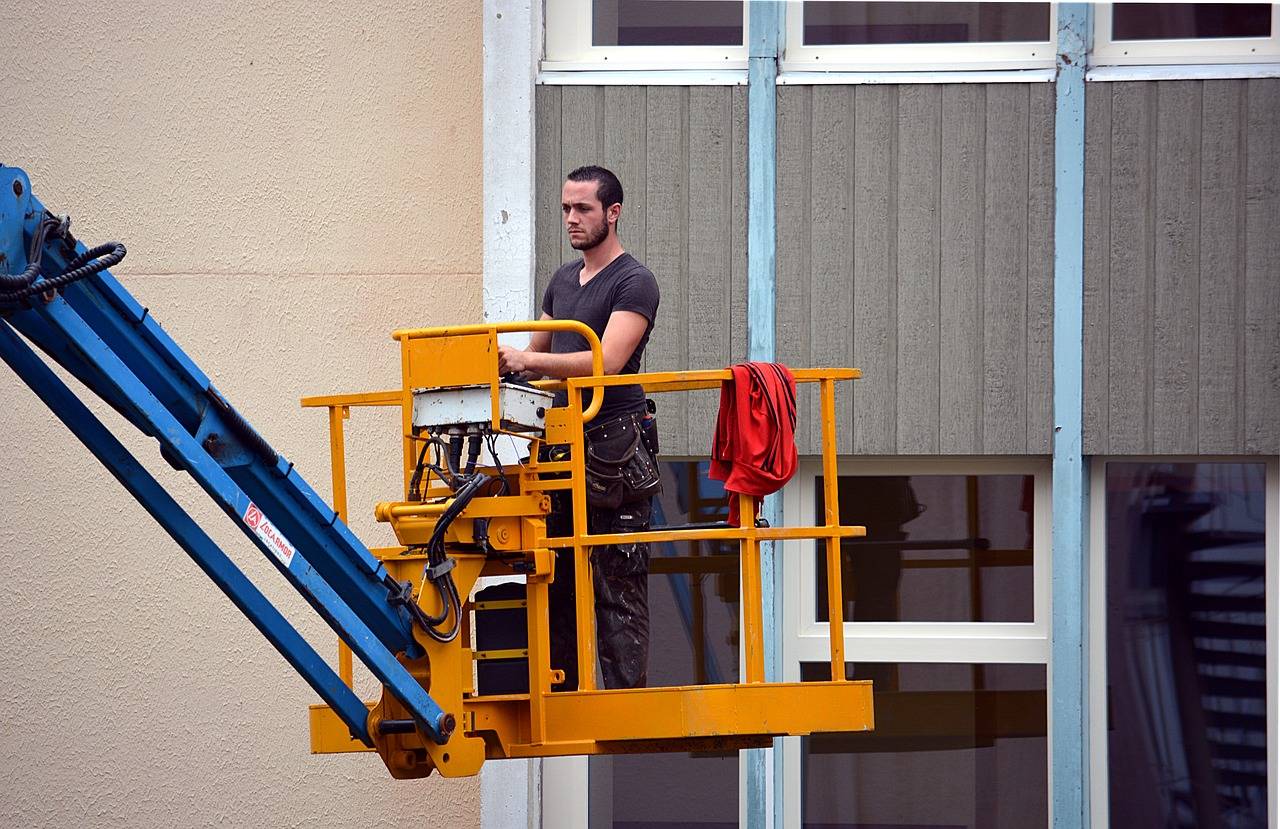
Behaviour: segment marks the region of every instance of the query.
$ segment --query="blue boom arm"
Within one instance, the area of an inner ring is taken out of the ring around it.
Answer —
[[[124,416],[136,428],[159,441],[161,453],[171,466],[189,473],[289,581],[435,741],[445,743],[455,725],[397,658],[422,656],[407,606],[408,594],[300,475],[230,406],[205,375],[108,271],[125,253],[116,242],[89,250],[70,235],[68,221],[51,215],[33,195],[26,173],[0,164],[0,357],[169,533],[366,745],[371,745],[367,707],[158,482],[31,348],[36,346]]]

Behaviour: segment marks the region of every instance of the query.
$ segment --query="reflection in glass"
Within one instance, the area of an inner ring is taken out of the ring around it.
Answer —
[[[1049,40],[1049,3],[991,2],[846,2],[842,0],[804,3],[804,45],[841,45],[1000,42],[1044,42]]]
[[[1030,829],[1047,826],[1048,800],[1046,718],[1046,668],[1042,665],[993,665],[897,663],[849,663],[848,677],[873,680],[876,727],[873,732],[814,736],[802,739],[803,826],[815,829],[859,829],[863,827],[953,827],[969,829]],[[818,681],[829,678],[827,663],[802,663],[801,680]]]
[[[649,595],[651,634],[649,687],[735,682],[738,678],[739,560],[736,542],[650,543]],[[631,755],[590,758],[589,812],[591,829],[689,826],[705,829],[738,826],[738,754],[731,751],[718,753]],[[663,494],[654,502],[654,527],[722,521],[728,516],[727,498],[721,482],[708,480],[708,461],[698,462],[662,462]]]
[[[845,620],[867,622],[922,621],[1033,622],[1033,475],[926,475],[922,476],[840,476],[838,485],[840,523],[867,527],[867,537],[842,543],[842,590]],[[825,552],[815,549],[815,608],[818,621],[828,621]],[[823,478],[815,479],[815,515],[823,516]]]
[[[1271,33],[1271,5],[1267,3],[1117,3],[1113,5],[1112,40],[1143,40],[1269,37]]]
[[[742,46],[743,40],[744,0],[594,0],[592,7],[592,45],[597,46]]]
[[[1258,463],[1108,463],[1106,468],[1107,646],[1109,722],[1110,816],[1112,825],[1135,828],[1249,829],[1267,827],[1265,465]]]

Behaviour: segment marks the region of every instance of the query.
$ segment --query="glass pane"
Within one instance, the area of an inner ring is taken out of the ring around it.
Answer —
[[[1115,3],[1113,9],[1113,40],[1144,40],[1267,37],[1271,34],[1271,5],[1267,3]]]
[[[1033,589],[1033,477],[1029,475],[927,475],[923,476],[840,476],[838,485],[840,523],[867,527],[867,537],[843,542],[841,561],[845,621],[870,622],[925,621],[964,622],[1034,622]],[[817,621],[828,621],[826,555],[819,545],[815,550],[815,606]],[[824,480],[818,476],[815,488],[815,515],[823,516]]]
[[[594,0],[592,8],[592,42],[594,46],[706,45],[713,46],[742,46],[743,40],[744,4],[742,0]]]
[[[718,542],[651,543],[649,591],[650,635],[649,687],[735,682],[738,677],[739,570],[737,544]],[[593,829],[682,826],[711,827],[738,826],[738,764],[736,751],[713,753],[640,755],[590,758],[590,823]],[[663,495],[654,502],[653,527],[719,521],[727,518],[727,499],[721,482],[707,480],[708,461],[698,462],[663,462]]]
[[[1046,668],[1042,665],[992,665],[899,663],[856,663],[847,668],[850,678],[873,679],[876,729],[872,732],[815,736],[802,739],[803,826],[826,829],[863,829],[867,827],[938,827],[976,829],[1029,829],[1047,826],[1048,797],[1046,719]],[[827,663],[805,663],[800,673],[804,681],[823,680],[829,676]]]
[[[1049,3],[989,2],[849,2],[825,1],[804,3],[804,45],[839,45],[1049,41]]]
[[[1184,827],[1246,829],[1267,827],[1265,465],[1243,463],[1108,463],[1106,469],[1107,595],[1110,803],[1112,825],[1135,829]]]

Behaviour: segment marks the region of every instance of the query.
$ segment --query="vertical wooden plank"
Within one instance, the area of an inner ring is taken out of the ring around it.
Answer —
[[[810,215],[811,238],[810,242],[811,282],[807,329],[792,329],[795,336],[803,332],[808,335],[810,364],[819,367],[848,365],[853,355],[853,285],[849,269],[853,253],[852,213],[854,88],[834,85],[819,85],[812,88],[812,142]],[[835,386],[834,411],[838,453],[852,451],[852,383],[842,383]],[[818,384],[804,384],[800,402],[802,415],[808,420],[808,452],[817,453],[822,451]]]
[[[981,387],[983,314],[981,278],[983,267],[983,184],[985,157],[985,86],[975,84],[951,84],[942,87],[942,117],[948,132],[941,146],[940,328],[940,452],[954,454],[976,454],[982,451]]]
[[[1197,341],[1198,300],[1200,172],[1201,81],[1169,81],[1157,85],[1156,186],[1155,284],[1153,330],[1153,445],[1157,453],[1192,454],[1196,452],[1198,346]]]
[[[1150,452],[1151,328],[1152,239],[1154,188],[1150,155],[1154,122],[1154,84],[1143,82],[1112,83],[1111,227],[1109,257],[1109,383],[1108,387],[1110,451],[1115,454]]]
[[[646,263],[657,279],[662,293],[661,307],[645,355],[646,371],[680,370],[687,359],[687,305],[685,291],[688,278],[688,87],[650,87],[646,102],[648,130],[646,196],[648,211],[646,222]],[[686,454],[688,450],[688,419],[687,394],[670,394],[663,398],[663,415],[659,420],[660,442],[667,454]]]
[[[1111,149],[1112,140],[1111,105],[1114,83],[1086,84],[1085,242],[1084,325],[1084,451],[1085,455],[1106,454],[1110,451],[1109,428],[1109,271],[1110,265]]]
[[[1280,332],[1280,168],[1280,79],[1249,79],[1247,89],[1245,216],[1246,220],[1245,271],[1246,300],[1245,305],[1245,448],[1246,453],[1275,454],[1280,451]]]
[[[983,292],[986,315],[983,349],[983,418],[985,451],[995,453],[1024,453],[1026,445],[1026,350],[1028,158],[1029,101],[1027,87],[1003,84],[987,88],[985,219],[987,230]]]
[[[787,365],[806,366],[811,363],[807,330],[815,324],[810,315],[810,299],[813,276],[810,256],[811,245],[813,194],[810,174],[813,145],[812,126],[812,96],[815,88],[807,86],[785,86],[778,89],[777,122],[777,198],[776,313],[775,324],[777,360]],[[798,400],[799,407],[795,437],[798,451],[808,454],[814,452],[810,426],[814,411],[807,396]]]
[[[899,147],[897,216],[898,296],[897,319],[898,332],[897,449],[903,453],[937,453],[939,432],[939,205],[941,122],[941,93],[938,85],[904,85],[899,91],[899,109],[896,127]]]
[[[624,205],[619,224],[619,237],[625,249],[641,262],[646,262],[646,238],[647,206],[645,182],[647,175],[647,157],[645,149],[647,130],[645,101],[647,93],[646,87],[628,86],[608,86],[603,89],[603,106],[604,128],[602,138],[603,150],[598,163],[613,171],[619,177],[624,193]]]
[[[1212,80],[1204,82],[1202,127],[1200,144],[1199,301],[1198,330],[1198,452],[1204,454],[1227,454],[1240,452],[1242,444],[1238,417],[1240,396],[1238,346],[1244,323],[1238,300],[1243,291],[1240,246],[1245,218],[1240,212],[1241,166],[1243,147],[1243,96],[1246,80]]]
[[[579,166],[599,163],[603,150],[604,88],[595,86],[566,86],[562,88],[561,127],[562,145],[560,178]],[[561,233],[561,261],[568,261],[581,257],[569,244],[567,235]]]
[[[732,188],[732,112],[731,87],[691,87],[689,95],[689,135],[688,209],[690,238],[697,241],[688,250],[687,317],[687,350],[682,368],[719,368],[729,363],[730,313],[730,266],[733,238],[730,225]],[[720,392],[706,389],[688,393],[687,452],[696,455],[709,454]]]
[[[854,167],[857,171],[854,196],[854,365],[862,369],[864,378],[854,383],[854,452],[860,454],[891,454],[897,450],[897,421],[895,413],[897,394],[897,245],[896,182],[899,165],[897,141],[898,87],[862,85],[855,88]]]
[[[542,298],[551,276],[561,263],[561,239],[563,235],[560,206],[561,184],[561,95],[562,87],[543,85],[536,88],[536,137],[535,206],[536,270],[534,305],[536,311],[540,314]]]
[[[730,293],[730,346],[727,364],[744,361],[747,355],[747,235],[748,216],[747,171],[747,96],[745,87],[734,87],[732,93],[732,213],[730,228],[732,239]]]
[[[1054,167],[1055,93],[1050,84],[1030,84],[1029,89],[1027,261],[1026,348],[1025,378],[1027,434],[1024,452],[1049,455],[1052,451],[1053,423],[1053,357],[1052,353],[1053,327],[1054,200],[1055,196]]]

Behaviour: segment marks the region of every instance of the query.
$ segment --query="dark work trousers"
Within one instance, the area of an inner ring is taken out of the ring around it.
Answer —
[[[642,687],[646,686],[649,637],[648,579],[649,551],[647,543],[604,545],[590,548],[595,603],[597,648],[603,688],[609,689]],[[556,550],[555,579],[549,588],[550,667],[565,671],[565,682],[553,685],[554,691],[577,690],[579,669],[577,656],[575,566],[572,548]],[[652,500],[647,497],[642,500],[625,502],[615,509],[588,508],[589,533],[596,534],[646,531],[650,527]],[[548,516],[548,536],[569,535],[573,525],[569,493],[554,492],[552,514]],[[647,427],[655,429],[651,418]]]

